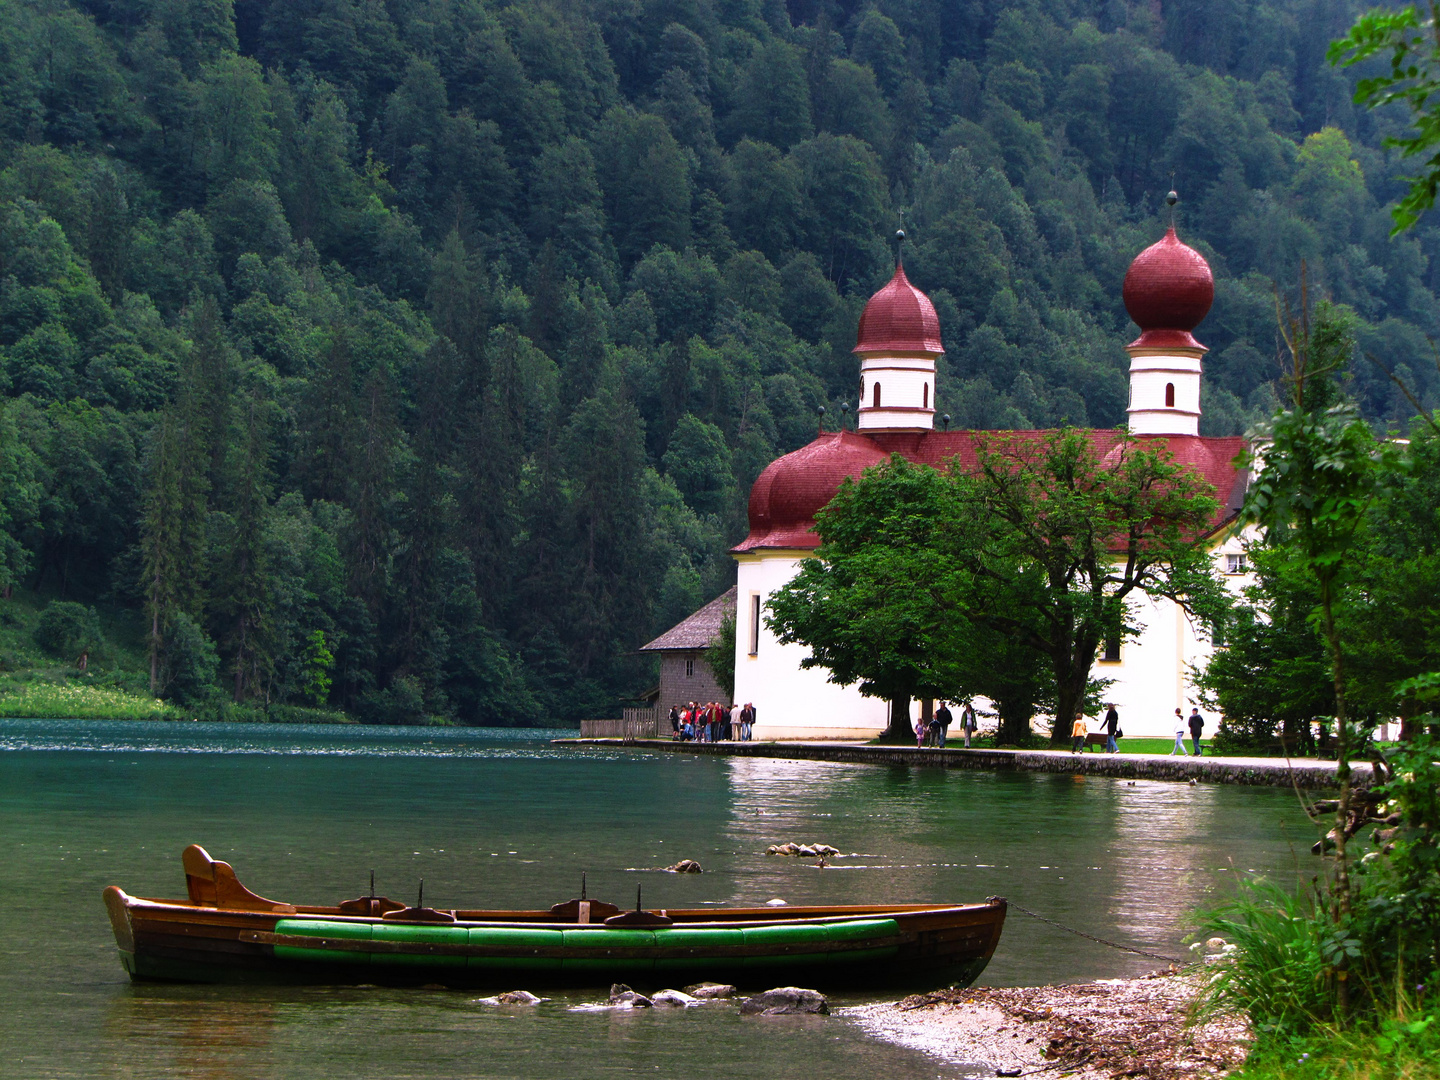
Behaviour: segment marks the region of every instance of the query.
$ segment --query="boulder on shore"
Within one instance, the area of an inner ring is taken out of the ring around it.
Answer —
[[[793,987],[783,987],[772,989],[745,999],[740,1005],[741,1015],[774,1015],[807,1014],[829,1015],[827,997],[816,990]]]
[[[685,993],[697,999],[708,1000],[714,1000],[732,997],[736,994],[737,989],[734,985],[709,982],[696,983],[684,988]]]

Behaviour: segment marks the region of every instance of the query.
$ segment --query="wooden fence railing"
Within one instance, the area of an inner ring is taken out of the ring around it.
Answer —
[[[660,712],[658,708],[627,708],[622,711],[622,718],[580,720],[580,738],[606,738],[631,739],[659,737]]]

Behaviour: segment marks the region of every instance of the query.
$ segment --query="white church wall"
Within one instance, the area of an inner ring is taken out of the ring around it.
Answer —
[[[791,581],[807,552],[777,552],[741,556],[738,564],[735,702],[753,702],[757,708],[757,739],[869,739],[887,726],[888,705],[883,701],[862,696],[855,687],[842,687],[829,682],[824,668],[801,669],[809,650],[801,645],[781,645],[764,625],[765,605],[771,594]],[[1131,615],[1141,633],[1122,643],[1118,662],[1096,661],[1093,676],[1115,680],[1104,696],[1116,704],[1126,737],[1171,737],[1174,709],[1180,708],[1186,716],[1200,701],[1190,676],[1191,667],[1204,667],[1215,648],[1201,628],[1173,601],[1142,596],[1131,604]],[[1231,530],[1218,539],[1211,553],[1224,586],[1235,595],[1254,581],[1245,552],[1255,533]],[[1202,707],[1208,739],[1217,730],[1220,717]],[[751,653],[755,597],[760,601],[760,619],[755,651]],[[919,715],[920,703],[912,704],[912,717]],[[987,711],[990,703],[977,701],[977,707]]]
[[[764,625],[765,605],[771,594],[791,581],[806,553],[792,552],[768,553],[741,556],[738,561],[735,698],[736,703],[753,702],[757,710],[756,739],[871,739],[886,727],[888,705],[883,701],[862,696],[856,687],[844,687],[828,682],[825,668],[801,669],[801,662],[810,654],[806,646],[780,643]],[[757,598],[759,606],[758,634],[754,616]]]
[[[1104,696],[1115,703],[1120,716],[1120,725],[1128,737],[1172,737],[1174,710],[1179,707],[1187,718],[1192,707],[1199,707],[1206,721],[1205,737],[1213,737],[1221,718],[1203,706],[1191,678],[1192,669],[1204,669],[1215,649],[1202,627],[1171,600],[1142,597],[1131,604],[1131,618],[1141,629],[1139,635],[1122,643],[1119,662],[1097,661],[1092,676],[1116,680]],[[1249,569],[1246,548],[1255,537],[1253,530],[1227,530],[1211,550],[1222,585],[1237,599],[1243,589],[1255,581]]]

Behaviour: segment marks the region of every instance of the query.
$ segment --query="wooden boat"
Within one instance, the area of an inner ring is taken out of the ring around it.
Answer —
[[[615,981],[657,986],[711,980],[751,986],[794,984],[819,987],[968,985],[983,971],[997,944],[1008,907],[1003,897],[966,905],[814,906],[630,911],[586,896],[534,911],[439,910],[370,894],[329,907],[280,903],[258,896],[241,884],[231,866],[193,844],[182,853],[188,899],[138,899],[111,885],[103,893],[124,968],[137,981],[441,984],[448,986],[596,986]]]

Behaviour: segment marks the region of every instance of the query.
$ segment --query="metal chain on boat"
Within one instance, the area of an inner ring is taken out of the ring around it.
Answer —
[[[1182,965],[1188,962],[1184,959],[1151,952],[1126,945],[1096,936],[1066,925],[1037,913],[1013,901],[1006,899],[1009,906],[1043,922],[1086,939],[1123,951],[1149,958]]]

